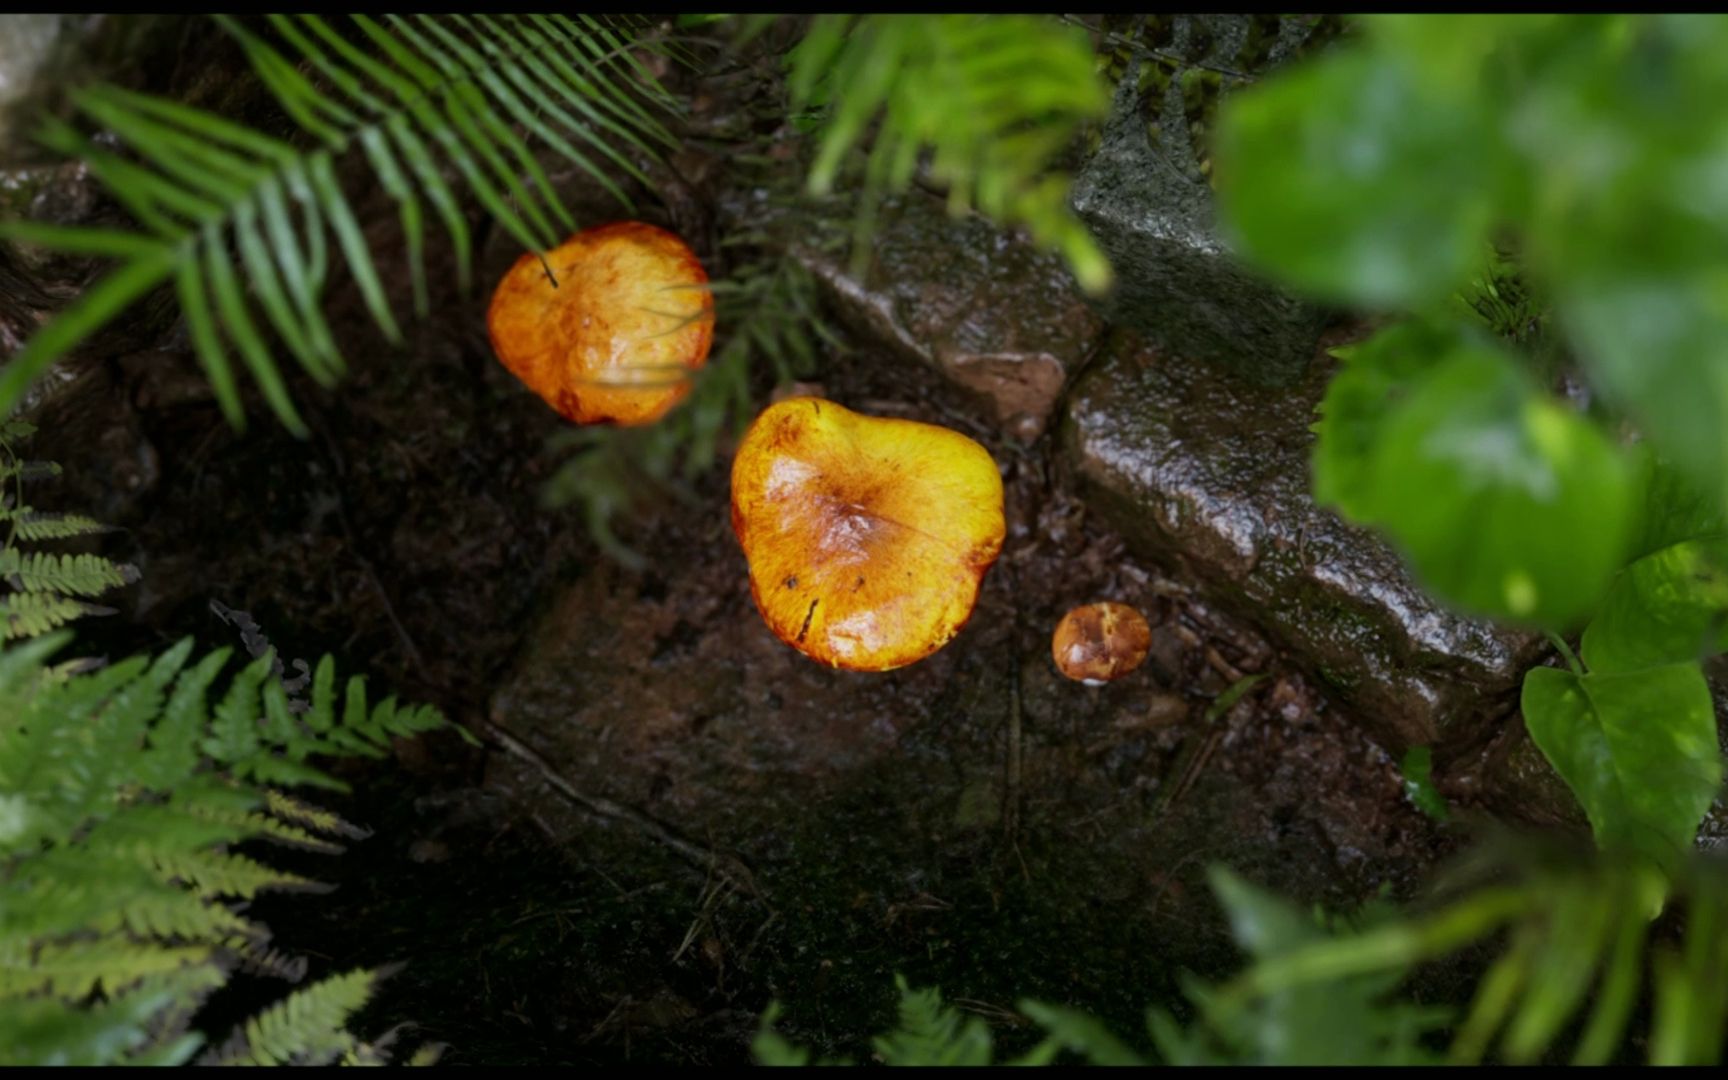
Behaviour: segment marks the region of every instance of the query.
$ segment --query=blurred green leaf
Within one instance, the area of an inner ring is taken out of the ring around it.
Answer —
[[[1343,459],[1325,466],[1329,490],[1342,492],[1354,518],[1381,526],[1398,544],[1425,583],[1440,596],[1467,610],[1562,630],[1588,614],[1622,560],[1631,500],[1630,480],[1617,452],[1589,422],[1540,394],[1506,358],[1490,346],[1456,338],[1445,355],[1400,391],[1389,383],[1366,386],[1361,395],[1405,396],[1376,420],[1370,416],[1338,430],[1355,444],[1323,442],[1321,451]],[[1366,349],[1351,365],[1385,359],[1407,371],[1415,362]]]
[[[1152,1021],[1161,1054],[1196,1063],[1229,1061],[1271,1065],[1430,1064],[1438,1059],[1421,1045],[1421,1036],[1444,1021],[1444,1012],[1386,1000],[1403,977],[1401,965],[1390,971],[1354,976],[1269,993],[1247,1004],[1189,979],[1185,987],[1224,1053],[1208,1053],[1192,1040],[1171,1040],[1171,1026]],[[1316,915],[1249,883],[1220,865],[1210,870],[1209,881],[1229,917],[1235,940],[1258,964],[1288,956],[1330,941],[1335,935]]]
[[[1292,284],[1320,298],[1386,308],[1421,305],[1453,291],[1466,280],[1503,200],[1504,150],[1494,125],[1491,103],[1465,94],[1440,92],[1392,57],[1370,51],[1346,51],[1278,74],[1221,104],[1214,155],[1217,190],[1226,230],[1240,251]]]
[[[1627,275],[1570,283],[1558,292],[1557,312],[1579,349],[1594,382],[1638,420],[1652,442],[1683,469],[1695,484],[1711,495],[1718,509],[1728,508],[1728,264],[1717,263],[1692,275],[1678,269],[1665,275]],[[1720,241],[1728,246],[1728,231]]]
[[[1049,1033],[1045,1042],[1027,1056],[1038,1063],[1046,1063],[1056,1049],[1067,1050],[1082,1057],[1091,1064],[1110,1066],[1147,1064],[1143,1058],[1120,1041],[1096,1018],[1075,1010],[1029,1000],[1020,1002],[1020,1011],[1044,1028]],[[1032,1063],[1023,1059],[1020,1063]]]
[[[1364,342],[1331,350],[1344,364],[1329,382],[1314,429],[1317,435],[1312,454],[1313,492],[1316,502],[1335,508],[1358,522],[1372,522],[1375,510],[1374,464],[1376,448],[1384,433],[1386,418],[1393,407],[1407,397],[1414,382],[1456,343],[1455,333],[1422,320],[1406,320],[1384,330]]]
[[[1638,560],[1622,571],[1582,638],[1581,657],[1592,672],[1629,672],[1683,661],[1704,659],[1728,649],[1728,540],[1681,542]]]
[[[1722,780],[1722,768],[1712,698],[1699,666],[1693,661],[1625,673],[1593,673],[1582,676],[1552,668],[1534,668],[1524,680],[1521,704],[1529,734],[1584,806],[1599,844],[1630,847],[1668,864],[1688,847]]]
[[[1638,511],[1634,519],[1634,535],[1627,558],[1636,560],[1682,541],[1728,535],[1728,525],[1714,495],[1699,489],[1677,468],[1655,453],[1648,444],[1640,444],[1631,450],[1636,466]]]

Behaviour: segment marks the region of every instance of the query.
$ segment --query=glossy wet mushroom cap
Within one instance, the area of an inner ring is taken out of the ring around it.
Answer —
[[[1067,613],[1058,625],[1052,639],[1052,655],[1057,667],[1066,677],[1092,685],[1099,685],[1125,676],[1139,667],[1147,656],[1151,641],[1150,627],[1142,615],[1132,607],[1109,600],[1075,608]]]
[[[971,614],[982,577],[999,555],[1005,532],[1002,482],[995,462],[980,444],[948,428],[901,419],[868,417],[815,397],[795,397],[770,406],[751,424],[736,453],[732,476],[732,522],[748,562],[753,597],[771,630],[783,641],[819,662],[854,671],[886,671],[923,659],[954,638]]]
[[[707,275],[691,250],[674,234],[642,222],[618,222],[581,231],[547,254],[545,264],[535,252],[523,255],[498,283],[488,313],[488,332],[499,360],[564,417],[580,424],[607,423],[629,426],[654,423],[691,390],[691,373],[705,364],[712,339],[714,316]]]

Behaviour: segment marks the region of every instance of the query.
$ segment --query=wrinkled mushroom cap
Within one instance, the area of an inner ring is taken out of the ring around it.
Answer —
[[[1075,608],[1067,613],[1058,625],[1052,639],[1052,654],[1057,667],[1068,678],[1096,685],[1125,676],[1140,666],[1147,656],[1151,640],[1150,626],[1134,607],[1114,602],[1104,601]]]
[[[493,347],[502,363],[562,415],[577,423],[649,424],[659,419],[691,390],[690,373],[705,364],[712,338],[714,317],[707,275],[693,253],[676,235],[642,222],[621,222],[584,229],[545,256],[558,282],[555,287],[536,253],[523,254],[500,281],[488,310],[488,328]]]
[[[946,428],[907,420],[864,416],[822,399],[796,396],[771,406],[755,419],[738,448],[732,472],[732,523],[748,560],[753,598],[770,628],[781,640],[822,663],[854,671],[886,671],[923,659],[951,640],[970,617],[982,577],[999,555],[1005,532],[1002,483],[994,460],[977,442]]]

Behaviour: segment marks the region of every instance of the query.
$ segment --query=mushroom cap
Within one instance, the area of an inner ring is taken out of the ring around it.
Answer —
[[[1150,627],[1137,609],[1117,602],[1104,601],[1073,608],[1059,622],[1052,639],[1052,655],[1058,669],[1068,678],[1094,685],[1123,677],[1139,667],[1148,655],[1151,639]]]
[[[783,641],[819,662],[854,671],[884,671],[908,665],[937,651],[957,634],[972,613],[981,579],[999,555],[1005,533],[1002,482],[995,462],[981,445],[953,430],[910,420],[864,416],[820,398],[794,397],[770,406],[755,419],[739,445],[732,470],[732,521],[748,562],[753,598],[771,630]]]
[[[537,253],[523,254],[499,282],[488,311],[488,331],[499,361],[566,418],[580,424],[611,423],[630,427],[657,421],[691,390],[690,372],[703,367],[712,341],[714,313],[707,275],[692,251],[674,233],[640,222],[618,222],[581,230],[545,256],[558,281],[555,287]]]

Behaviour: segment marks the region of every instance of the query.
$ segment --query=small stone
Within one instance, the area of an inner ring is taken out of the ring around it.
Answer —
[[[820,383],[800,381],[789,381],[776,386],[771,394],[771,403],[777,403],[795,397],[805,397],[826,398],[826,393],[824,385]]]
[[[1188,703],[1181,695],[1167,692],[1153,693],[1148,700],[1144,715],[1145,727],[1161,727],[1174,725],[1182,722],[1188,718],[1190,711]]]
[[[873,241],[873,260],[862,277],[855,275],[844,250],[830,250],[816,238],[794,238],[793,254],[822,282],[845,323],[856,332],[934,368],[968,392],[1014,437],[1029,442],[1041,434],[1069,375],[1079,367],[1104,327],[1058,255],[1040,251],[1016,234],[975,215],[952,217],[935,197],[916,191],[884,201]],[[829,222],[834,231],[844,230],[846,220]]]
[[[449,846],[444,842],[435,838],[421,838],[409,846],[408,855],[411,861],[419,864],[440,863],[446,861],[450,855]]]

